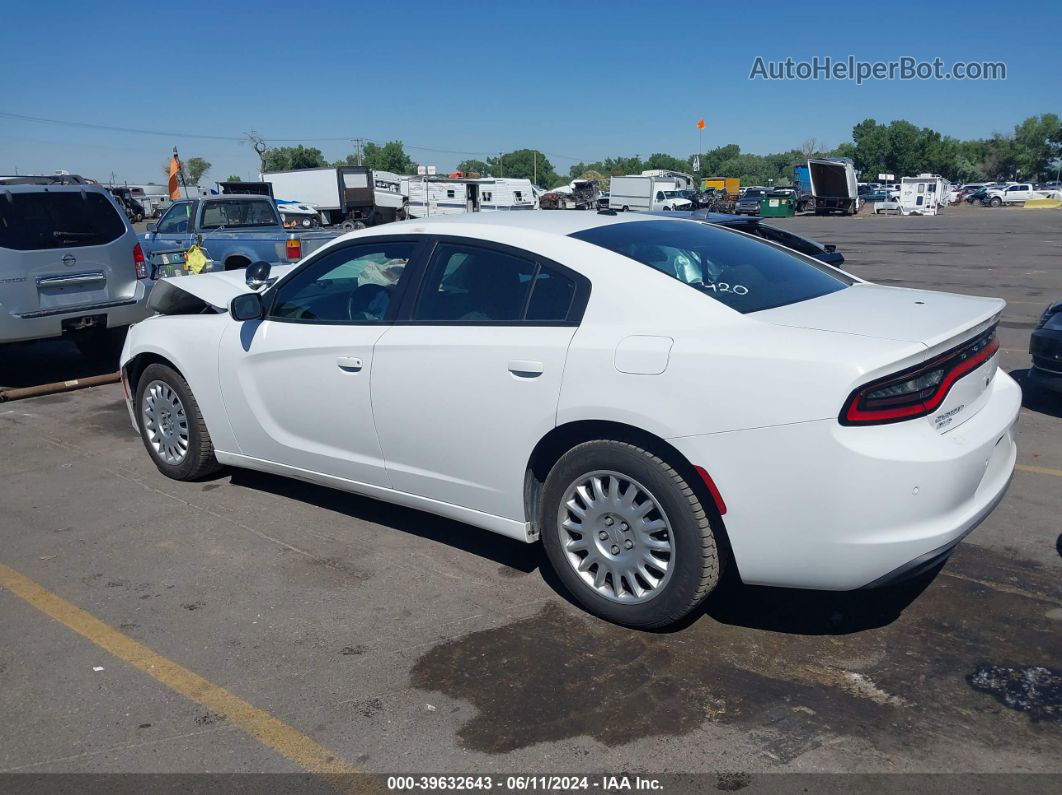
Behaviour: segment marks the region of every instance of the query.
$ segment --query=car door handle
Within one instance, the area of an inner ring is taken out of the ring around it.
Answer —
[[[345,371],[356,372],[360,371],[363,367],[362,359],[352,356],[341,356],[337,358],[337,366]]]
[[[544,366],[542,362],[530,360],[510,360],[508,364],[508,370],[513,374],[522,377],[536,377],[544,373]]]

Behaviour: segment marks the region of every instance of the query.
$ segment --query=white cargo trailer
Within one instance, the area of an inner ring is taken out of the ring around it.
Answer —
[[[401,177],[393,173],[375,170],[362,166],[340,166],[342,167],[304,169],[261,174],[261,179],[272,184],[274,198],[312,205],[318,209],[329,224],[342,226],[347,229],[355,229],[398,220],[405,217],[404,200],[401,190]]]

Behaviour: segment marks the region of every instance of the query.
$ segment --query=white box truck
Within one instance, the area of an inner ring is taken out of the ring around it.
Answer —
[[[400,189],[401,177],[390,172],[376,171],[365,166],[343,166],[265,173],[261,175],[261,180],[272,184],[274,198],[315,206],[330,225],[338,225],[348,230],[386,223],[407,217],[404,198]]]
[[[855,215],[859,210],[858,187],[853,161],[848,158],[808,159],[807,164],[812,204],[816,215],[838,212],[842,214]]]
[[[630,176],[612,176],[610,184],[609,209],[624,211],[692,210],[692,202],[678,194],[678,187],[673,179],[663,179],[651,176]]]

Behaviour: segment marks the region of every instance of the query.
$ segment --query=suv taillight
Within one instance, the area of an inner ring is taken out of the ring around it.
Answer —
[[[137,280],[144,280],[148,278],[148,268],[144,253],[140,243],[139,242],[134,245],[133,254],[134,267]]]
[[[954,383],[977,368],[995,354],[999,347],[994,327],[976,338],[925,363],[871,382],[858,388],[849,396],[839,417],[841,425],[887,424],[927,415],[936,410],[943,402]]]
[[[301,241],[297,239],[290,239],[286,241],[286,258],[290,261],[296,261],[300,259],[302,255],[301,245]]]

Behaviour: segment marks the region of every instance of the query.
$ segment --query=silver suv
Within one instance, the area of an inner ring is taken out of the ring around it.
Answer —
[[[6,343],[69,336],[84,354],[93,358],[117,358],[129,324],[147,317],[146,298],[149,288],[149,263],[124,213],[105,189],[92,184],[48,184],[44,177],[39,185],[0,181],[0,343]]]

